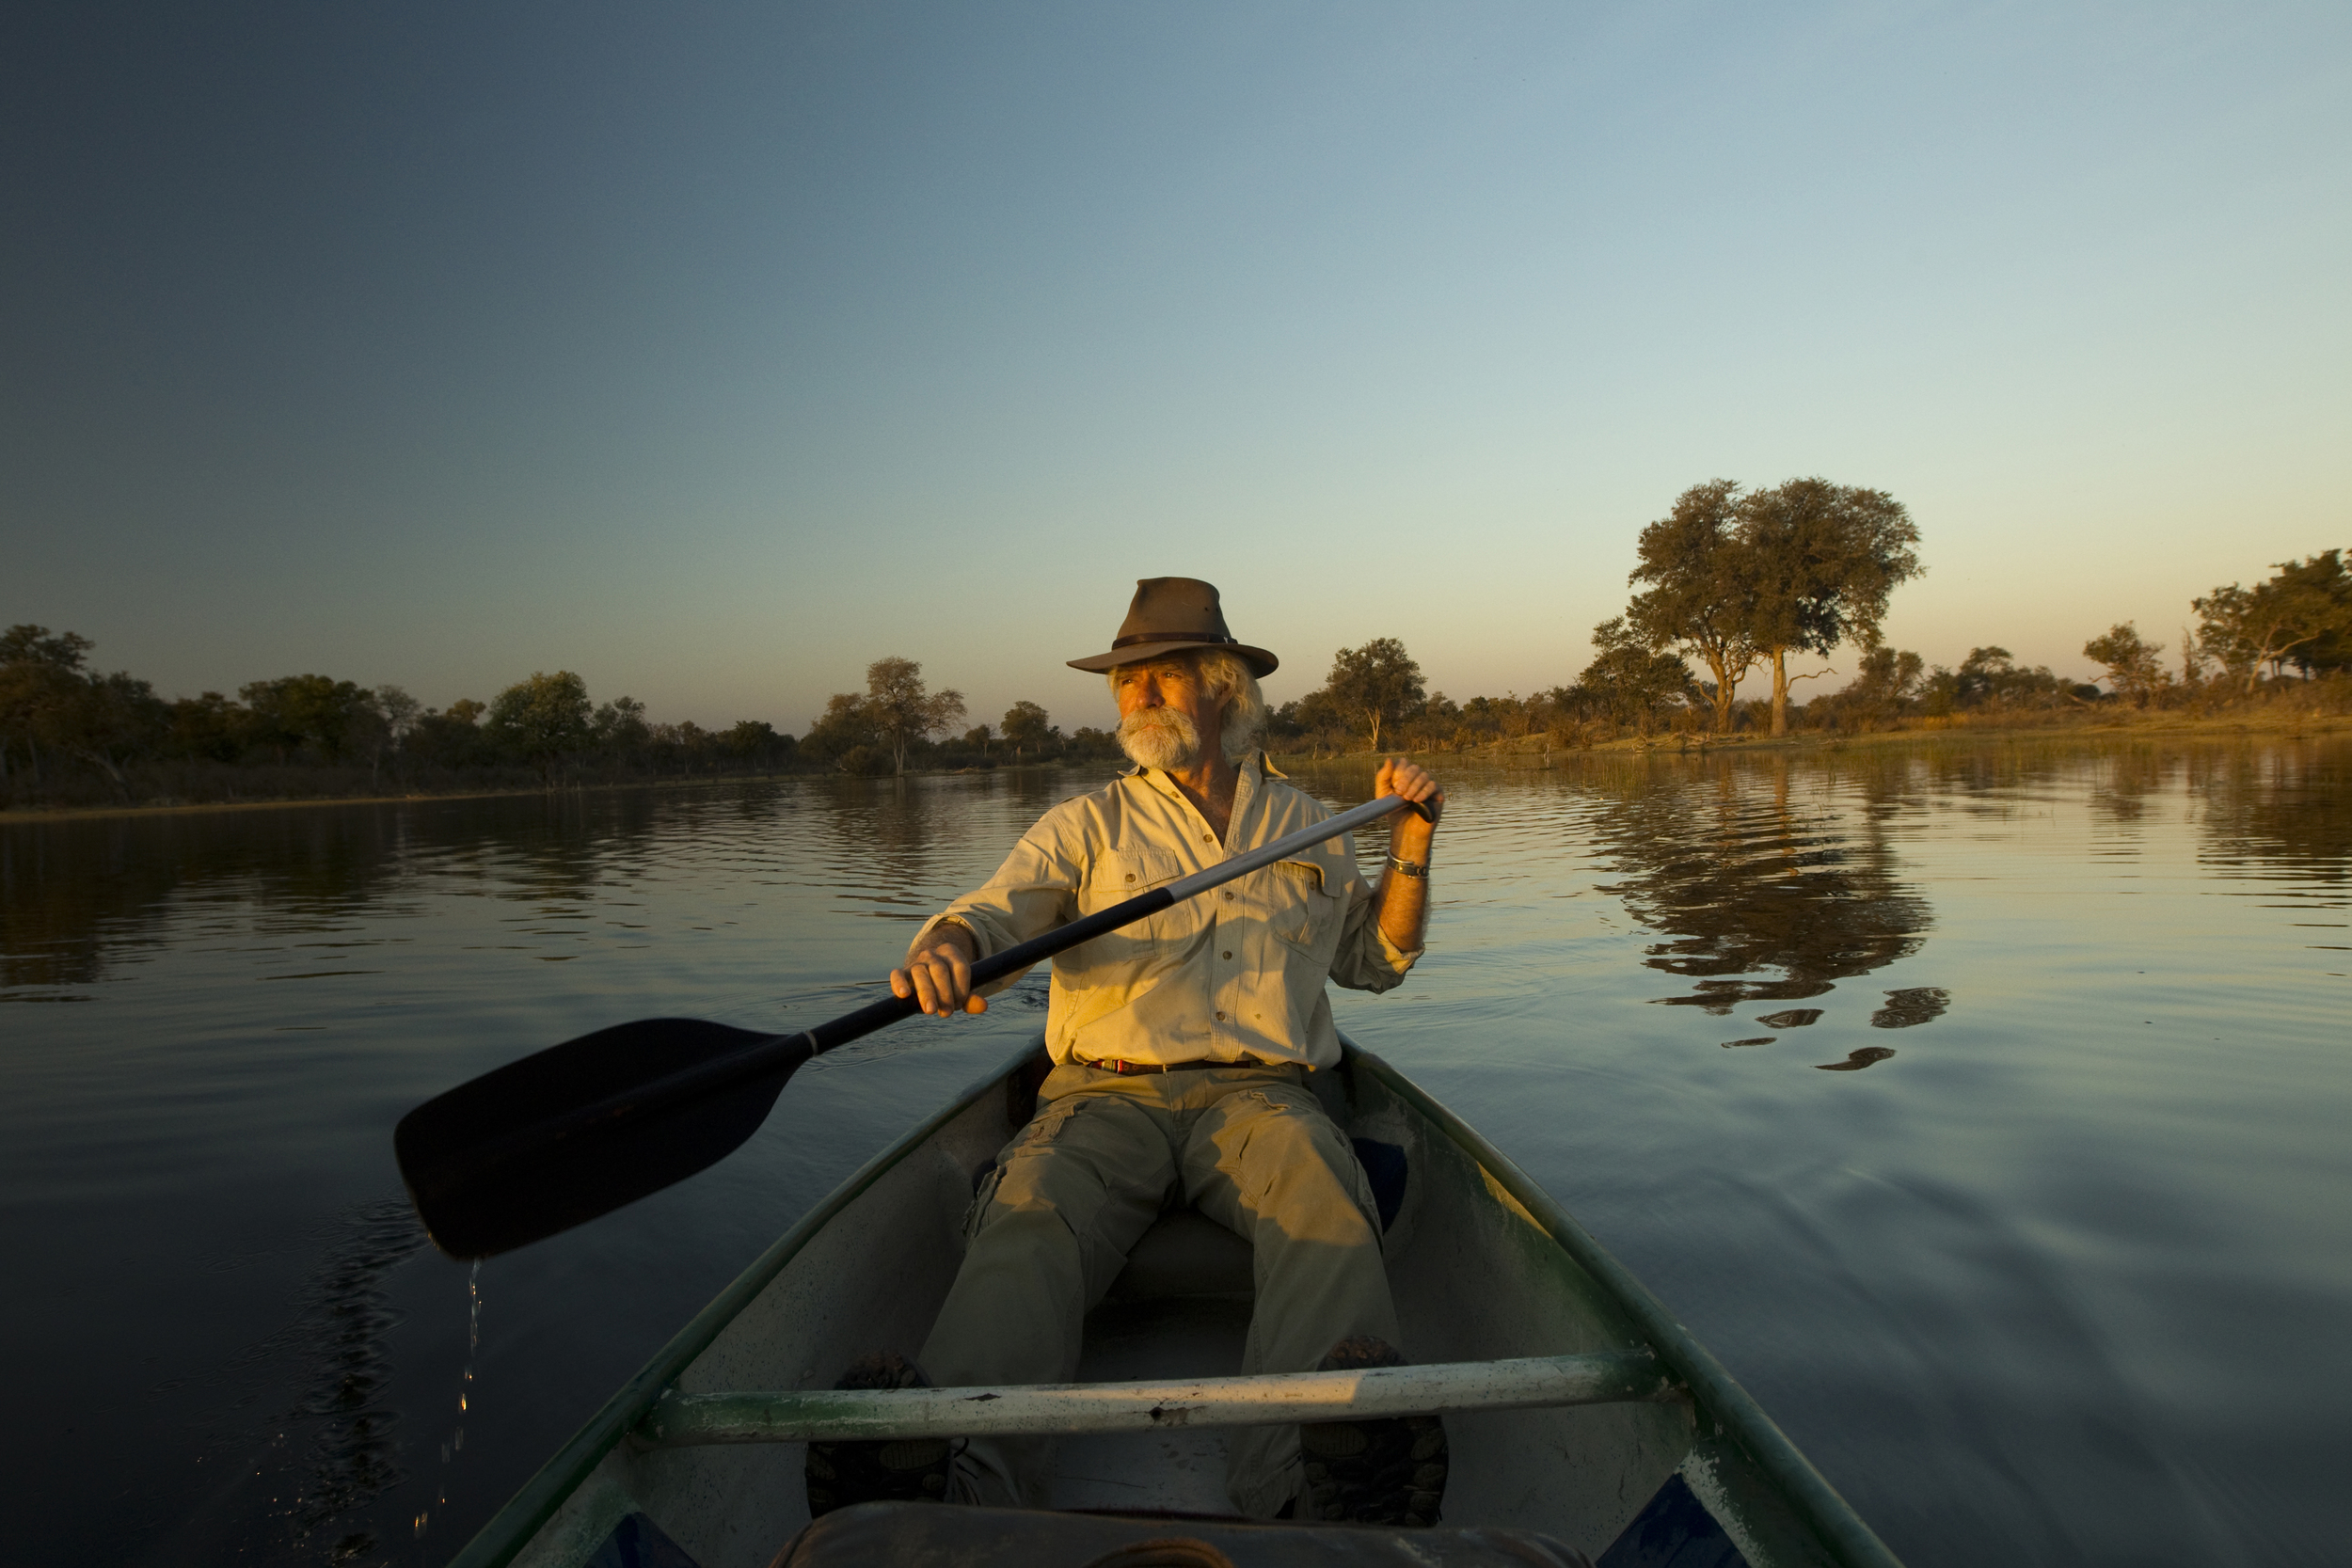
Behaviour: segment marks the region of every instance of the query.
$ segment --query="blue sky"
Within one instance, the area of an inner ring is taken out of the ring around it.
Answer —
[[[563,666],[667,718],[765,718],[790,731],[882,654],[914,657],[989,719],[1018,697],[1098,723],[1108,699],[1060,661],[1104,646],[1138,575],[1196,574],[1219,582],[1237,632],[1283,655],[1277,701],[1318,685],[1333,648],[1394,634],[1452,695],[1549,687],[1577,673],[1593,623],[1622,609],[1635,535],[1692,482],[1815,475],[1888,489],[1913,509],[1931,573],[1898,594],[1888,635],[1947,664],[1985,641],[2081,673],[2080,642],[2119,619],[2172,641],[2193,594],[2352,538],[2342,479],[2352,328],[2352,8],[2312,6],[872,5],[639,8],[18,6],[0,25],[0,619],[72,627],[170,694],[305,670],[405,686],[436,705]]]

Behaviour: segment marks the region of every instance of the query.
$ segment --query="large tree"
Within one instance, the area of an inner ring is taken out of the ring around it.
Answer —
[[[2272,578],[2249,589],[2233,583],[2191,601],[2201,619],[2201,646],[2252,691],[2265,664],[2275,672],[2291,658],[2309,669],[2340,667],[2352,648],[2352,574],[2347,574],[2339,550],[2328,550],[2308,560],[2281,562]]]
[[[537,673],[497,694],[489,706],[486,730],[498,743],[537,768],[544,783],[550,780],[557,765],[584,748],[591,736],[592,706],[583,679],[573,672],[560,671],[552,674]]]
[[[2086,642],[2082,653],[2106,669],[2110,682],[2118,694],[2131,700],[2137,707],[2145,707],[2166,680],[2159,658],[2165,644],[2145,642],[2133,622],[2114,625],[2107,632]]]
[[[1368,730],[1370,749],[1378,751],[1382,729],[1412,715],[1427,697],[1422,673],[1399,639],[1379,637],[1356,649],[1339,649],[1325,689],[1333,705]]]
[[[1033,701],[1016,701],[1002,716],[1000,734],[1003,742],[1013,748],[1017,763],[1033,754],[1041,754],[1059,738],[1057,728],[1051,723],[1048,710]]]
[[[246,684],[239,691],[249,714],[253,742],[272,748],[282,763],[291,749],[307,749],[322,761],[342,761],[347,754],[366,750],[380,711],[376,694],[349,681],[308,673]]]
[[[1733,481],[1714,480],[1690,487],[1677,500],[1669,515],[1645,527],[1637,544],[1639,562],[1629,581],[1651,585],[1632,599],[1625,618],[1632,630],[1651,650],[1678,649],[1697,657],[1715,677],[1710,696],[1718,733],[1728,733],[1738,683],[1763,655],[1756,640],[1757,584],[1751,551],[1739,533],[1739,485]]]
[[[906,753],[912,745],[961,721],[967,716],[961,692],[952,689],[930,692],[923,680],[919,662],[894,656],[876,660],[867,667],[866,709],[872,722],[891,752],[895,773],[904,773]]]
[[[1682,705],[1692,689],[1692,673],[1682,658],[1653,648],[1619,616],[1597,625],[1591,637],[1597,653],[1573,685],[1558,695],[1562,705],[1594,709],[1615,724],[1634,725],[1646,736],[1656,721]]]
[[[131,798],[126,768],[135,758],[151,751],[168,734],[170,706],[156,697],[150,683],[119,671],[108,675],[91,675],[63,716],[58,737],[67,749],[103,770],[127,804]]]
[[[873,748],[880,736],[866,700],[854,692],[833,693],[823,713],[813,719],[800,744],[805,753],[820,761],[836,761],[862,748]]]
[[[1806,477],[1746,495],[1736,503],[1739,564],[1751,578],[1749,639],[1772,670],[1772,735],[1786,735],[1791,652],[1827,655],[1842,641],[1875,647],[1892,590],[1922,571],[1915,548],[1920,535],[1901,504],[1886,493]]]
[[[61,745],[76,704],[87,688],[82,666],[94,642],[72,631],[53,634],[47,626],[20,623],[0,635],[0,783],[6,782],[8,748],[13,740],[23,740],[36,786],[41,784],[40,746],[43,740]]]

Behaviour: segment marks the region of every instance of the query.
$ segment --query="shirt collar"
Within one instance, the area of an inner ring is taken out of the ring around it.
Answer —
[[[1255,749],[1236,767],[1237,778],[1236,791],[1229,823],[1229,838],[1237,843],[1248,842],[1242,827],[1262,793],[1264,780],[1288,777],[1273,767],[1263,749]],[[1191,803],[1164,769],[1133,763],[1121,777],[1138,782],[1188,807]]]

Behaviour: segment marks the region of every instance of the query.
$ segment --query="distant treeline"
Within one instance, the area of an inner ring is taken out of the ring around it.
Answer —
[[[1422,670],[1399,640],[1385,637],[1338,653],[1325,687],[1278,710],[1271,725],[1276,749],[1330,753],[1358,750],[1465,750],[1538,735],[1568,746],[1659,733],[1866,732],[1921,720],[2024,719],[2118,706],[2211,713],[2289,694],[2334,712],[2352,707],[2352,572],[2335,548],[2285,563],[2252,588],[2229,584],[2195,599],[2176,654],[2122,622],[2085,642],[2083,654],[2105,671],[2106,688],[2017,664],[2008,648],[1980,645],[1951,669],[1878,641],[1888,590],[1918,570],[1900,507],[1883,495],[1803,481],[1744,498],[1725,481],[1692,488],[1668,518],[1645,530],[1633,582],[1651,586],[1592,633],[1597,655],[1574,682],[1530,694],[1455,701],[1426,690]],[[1797,704],[1790,655],[1827,655],[1844,641],[1856,657],[1846,687]],[[1740,699],[1739,684],[1760,664],[1772,675],[1771,696]]]
[[[1950,669],[1883,643],[1880,630],[1893,589],[1920,573],[1916,528],[1887,494],[1807,478],[1753,493],[1724,480],[1693,486],[1642,533],[1628,609],[1593,628],[1597,656],[1571,684],[1459,702],[1432,691],[1402,641],[1387,636],[1338,652],[1324,686],[1272,714],[1267,742],[1275,752],[1458,751],[1540,736],[1568,746],[1665,732],[1855,731],[1961,716],[2052,714],[2109,705],[2209,710],[2352,671],[2352,577],[2337,548],[2286,562],[2254,586],[2226,585],[2193,600],[2176,654],[2122,623],[2083,644],[2107,686],[2074,682],[1985,645]],[[301,673],[167,702],[143,678],[88,668],[89,639],[22,624],[0,635],[0,806],[105,801],[292,798],[806,771],[866,774],[1117,758],[1115,733],[1087,726],[1064,735],[1039,703],[1018,701],[994,723],[972,724],[960,691],[930,689],[919,663],[893,655],[870,664],[865,691],[834,694],[799,737],[748,718],[721,730],[654,721],[628,695],[597,705],[575,673],[535,673],[482,701],[425,708],[403,689]],[[1845,646],[1854,657],[1846,687],[1799,704],[1796,685],[1840,673],[1790,668]],[[1770,674],[1770,696],[1741,699],[1740,685],[1759,668]]]
[[[421,792],[811,771],[889,773],[911,766],[953,768],[1118,755],[1115,736],[1088,728],[1066,737],[1036,703],[1016,703],[998,730],[984,724],[951,736],[941,732],[965,718],[958,692],[929,693],[914,661],[887,657],[869,667],[867,693],[837,695],[799,739],[764,721],[741,720],[722,730],[650,720],[644,704],[625,695],[597,705],[576,673],[536,673],[485,702],[462,698],[444,710],[424,706],[397,685],[371,688],[320,674],[291,675],[241,686],[234,700],[217,691],[167,701],[129,672],[102,673],[87,666],[95,643],[77,633],[22,624],[0,635],[0,806],[324,797],[379,791]]]

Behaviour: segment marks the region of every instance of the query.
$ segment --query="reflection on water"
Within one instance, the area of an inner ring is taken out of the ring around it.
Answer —
[[[289,931],[332,932],[339,911],[365,908],[377,892],[398,850],[398,826],[383,815],[328,811],[258,811],[72,820],[36,828],[25,824],[0,830],[0,999],[23,1002],[84,1002],[109,964],[136,962],[159,922],[196,912],[174,902],[183,893],[195,903],[221,895],[261,902]]]
[[[1819,1070],[1836,1071],[1857,1070],[1894,1056],[1896,1053],[1893,1049],[1884,1047],[1865,1047],[1853,1051],[1844,1061],[1819,1065]]]
[[[1931,1022],[1944,1014],[1949,1004],[1949,991],[1938,987],[1917,987],[1886,991],[1887,1002],[1870,1016],[1869,1023],[1873,1028],[1891,1029],[1907,1028]]]
[[[1694,982],[1688,990],[1652,1000],[1721,1017],[1752,1003],[1812,999],[1919,951],[1933,917],[1918,889],[1900,880],[1881,813],[1832,810],[1823,802],[1791,805],[1791,764],[1778,759],[1761,768],[1722,769],[1710,776],[1663,787],[1652,777],[1601,783],[1594,822],[1598,846],[1613,861],[1616,879],[1602,887],[1660,938],[1645,949],[1647,967]],[[1945,1010],[1946,991],[1909,987],[1871,1017],[1873,1025],[1893,1028],[1927,1022]],[[1828,1008],[1785,1008],[1756,1019],[1769,1028],[1788,1031],[1816,1024]],[[1858,1051],[1835,1069],[1849,1071],[1893,1055],[1889,1050]],[[1724,1041],[1726,1048],[1772,1044],[1768,1035]]]
[[[1338,998],[1343,1022],[1494,1135],[1665,1296],[1913,1564],[2327,1560],[2352,1369],[2334,1331],[2352,1301],[2352,1087],[2342,1069],[2352,903],[2352,744],[1930,747],[1740,757],[1565,757],[1534,773],[1452,768],[1430,955],[1397,992]],[[654,1349],[810,1201],[1042,1020],[1042,975],[972,1021],[914,1021],[810,1065],[753,1144],[713,1171],[607,1221],[489,1264],[500,1332],[480,1339],[483,1278],[429,1252],[397,1196],[388,1129],[418,1099],[529,1050],[628,1018],[670,1013],[779,1027],[863,1006],[916,920],[987,875],[1029,821],[1092,778],[1044,771],[0,825],[0,1206],[15,1258],[39,1259],[48,1288],[0,1296],[20,1402],[74,1418],[9,1428],[0,1464],[49,1502],[12,1539],[12,1561],[439,1562]],[[1369,777],[1336,768],[1300,780],[1336,801],[1361,797]]]

